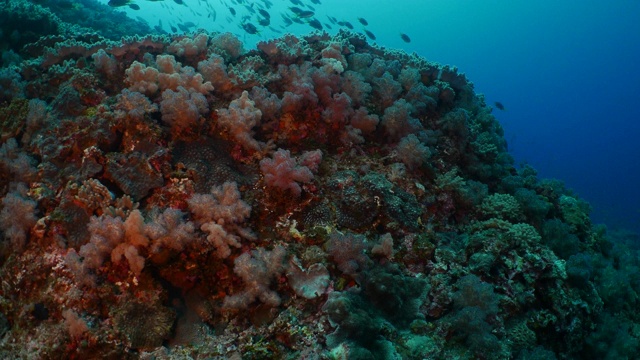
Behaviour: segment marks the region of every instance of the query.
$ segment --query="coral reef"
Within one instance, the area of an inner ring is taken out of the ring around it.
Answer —
[[[411,55],[369,45],[363,36],[343,31],[333,36],[323,33],[270,40],[247,52],[231,34],[129,37],[116,44],[98,36],[92,41],[47,43],[30,59],[0,70],[0,196],[0,358],[182,358],[427,359],[632,358],[640,349],[638,303],[640,258],[632,240],[615,243],[602,227],[591,225],[588,205],[560,183],[539,179],[531,167],[515,168],[500,127],[483,98],[458,70]],[[54,35],[62,31],[45,20],[40,31]]]

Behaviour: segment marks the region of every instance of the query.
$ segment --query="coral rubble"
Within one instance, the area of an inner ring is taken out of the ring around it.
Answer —
[[[93,43],[55,44],[34,59],[0,70],[0,132],[3,142],[0,151],[0,278],[0,355],[5,358],[228,358],[381,359],[466,358],[471,359],[598,358],[612,352],[601,345],[608,342],[622,359],[638,351],[637,262],[588,220],[588,205],[557,182],[538,179],[533,168],[514,168],[499,122],[469,81],[454,68],[434,64],[416,56],[368,45],[363,36],[342,31],[333,37],[319,32],[298,38],[291,35],[259,44],[256,50],[244,51],[233,35],[201,32],[191,35],[126,38],[117,43],[101,39]],[[625,344],[617,346],[615,330],[623,332]]]

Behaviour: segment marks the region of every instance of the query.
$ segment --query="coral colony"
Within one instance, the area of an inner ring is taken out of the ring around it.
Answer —
[[[368,44],[364,36],[342,30],[334,36],[319,32],[301,37],[290,35],[259,43],[256,49],[245,51],[239,39],[228,33],[127,37],[115,42],[98,37],[39,43],[41,55],[1,70],[0,225],[1,232],[0,357],[16,359],[548,359],[632,357],[637,349],[637,319],[638,263],[588,220],[589,206],[556,181],[539,180],[531,167],[515,168],[500,127],[483,98],[456,69]]]

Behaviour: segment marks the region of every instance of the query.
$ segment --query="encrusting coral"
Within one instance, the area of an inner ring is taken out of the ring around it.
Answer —
[[[201,32],[191,35],[126,38],[120,42],[60,43],[41,52],[41,57],[0,73],[0,83],[17,90],[0,92],[3,110],[16,118],[1,123],[0,174],[1,277],[0,312],[7,325],[0,332],[0,355],[5,358],[156,358],[337,358],[462,358],[466,359],[605,358],[604,341],[612,343],[618,358],[634,356],[640,347],[640,336],[631,329],[638,324],[639,261],[590,223],[587,205],[558,183],[539,180],[532,168],[515,169],[499,124],[472,85],[456,69],[367,44],[365,37],[342,31],[334,36],[319,32],[302,37],[289,35],[262,43],[246,53],[234,35]],[[625,325],[625,344],[616,346],[613,326],[619,318]]]

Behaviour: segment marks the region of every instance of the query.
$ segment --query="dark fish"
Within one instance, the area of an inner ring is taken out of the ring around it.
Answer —
[[[228,7],[228,8],[230,12],[233,16],[236,16],[236,10],[233,8],[232,7]]]
[[[354,29],[353,25],[349,22],[345,21],[344,23],[343,21],[344,26],[345,26],[349,29],[353,30]]]
[[[302,12],[305,11],[297,7],[289,7],[289,8],[293,13],[297,15]]]
[[[258,9],[258,11],[260,14],[261,15],[265,18],[270,19],[270,15],[266,10],[262,9]]]
[[[363,18],[357,18],[360,23],[365,26],[369,25],[368,24],[367,20]]]
[[[287,16],[283,14],[281,14],[282,19],[286,26],[288,26],[292,24],[292,20]]]
[[[376,39],[375,35],[371,32],[365,29],[364,31],[367,36],[368,37],[372,40],[376,40]]]
[[[308,21],[308,23],[310,26],[318,30],[323,30],[322,24],[315,18],[312,19]]]
[[[401,33],[400,36],[403,41],[407,43],[410,43],[411,41],[410,37],[407,35],[403,33]]]
[[[330,20],[331,23],[336,24],[338,23],[336,22],[338,22],[336,18],[329,16],[326,17]]]
[[[309,18],[314,16],[316,14],[312,11],[308,10],[304,10],[297,14],[298,17],[301,18]]]
[[[324,26],[328,29],[331,30],[332,28],[329,24],[325,23],[324,22]]]
[[[505,109],[504,105],[500,102],[495,101],[497,102],[493,103],[496,105],[494,106],[500,110],[504,111]]]
[[[309,0],[314,4],[319,5],[321,4],[320,0]]]
[[[119,7],[129,5],[131,2],[131,0],[110,0],[108,3],[109,6],[114,7]]]
[[[136,10],[140,10],[140,6],[136,4],[130,4],[128,5],[131,9]]]
[[[177,28],[172,25],[170,25],[170,27],[173,33],[176,33],[177,32]]]
[[[259,25],[263,26],[265,27],[270,25],[270,18],[259,18],[258,21]]]
[[[303,6],[303,3],[299,0],[290,0],[292,4],[293,3],[295,5]]]
[[[175,3],[181,5],[185,4],[184,3],[183,0],[174,0]]]
[[[248,33],[253,35],[258,33],[258,29],[252,24],[250,23],[244,23],[243,25],[242,23],[242,28]]]

